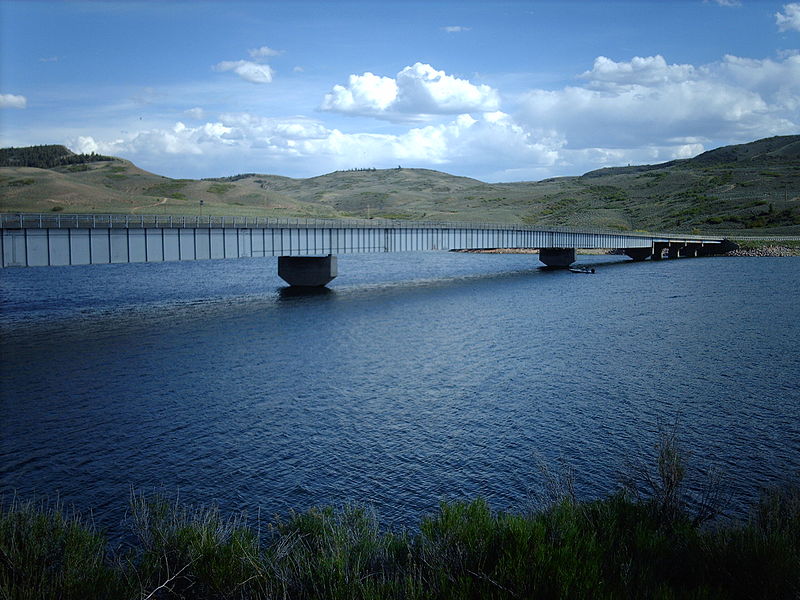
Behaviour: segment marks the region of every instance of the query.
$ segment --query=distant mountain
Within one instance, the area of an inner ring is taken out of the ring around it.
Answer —
[[[744,144],[726,146],[704,152],[693,158],[669,161],[661,164],[603,168],[586,173],[583,177],[594,177],[615,174],[627,174],[640,173],[677,166],[686,167],[717,165],[755,161],[771,162],[800,161],[800,135],[792,135],[767,138]]]
[[[124,159],[94,155],[77,155],[62,146],[0,149],[0,212],[98,212],[189,215],[206,214],[243,216],[412,219],[598,227],[625,230],[715,231],[748,230],[759,233],[800,233],[800,135],[769,138],[708,151],[693,158],[658,164],[599,169],[580,176],[552,178],[543,181],[490,184],[433,170],[406,168],[340,171],[306,179],[251,173],[204,180],[172,179],[144,171]]]

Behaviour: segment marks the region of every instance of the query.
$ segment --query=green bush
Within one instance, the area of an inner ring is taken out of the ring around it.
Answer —
[[[159,495],[132,494],[129,523],[136,541],[128,549],[112,552],[103,534],[59,503],[35,505],[15,499],[0,512],[0,599],[61,598],[323,599],[592,598],[797,599],[800,589],[800,485],[767,490],[745,521],[713,521],[721,506],[715,480],[711,480],[699,498],[689,495],[683,484],[687,461],[672,435],[662,437],[653,467],[633,466],[622,490],[605,498],[582,502],[575,500],[570,478],[548,481],[554,492],[542,506],[528,512],[497,512],[484,500],[442,502],[437,512],[422,519],[416,532],[386,530],[371,509],[355,506],[316,508],[275,520],[262,533],[241,515],[224,517],[216,507],[192,507]]]

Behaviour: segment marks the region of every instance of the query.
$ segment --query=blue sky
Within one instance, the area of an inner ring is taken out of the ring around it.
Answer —
[[[517,181],[578,174],[604,166],[657,162],[691,156],[714,147],[800,131],[800,3],[747,0],[499,2],[478,1],[228,2],[0,2],[0,146],[62,143],[77,151],[93,151],[125,157],[147,170],[173,177],[210,177],[252,172],[308,177],[346,168],[425,167],[489,181]]]

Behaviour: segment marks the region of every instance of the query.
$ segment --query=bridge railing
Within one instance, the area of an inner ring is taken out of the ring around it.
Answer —
[[[525,231],[614,235],[649,238],[667,237],[671,239],[694,240],[719,240],[722,236],[679,234],[668,234],[600,228],[584,228],[469,222],[417,221],[379,219],[333,219],[218,216],[208,215],[200,216],[101,214],[3,213],[0,217],[0,229],[90,229],[127,228],[131,229],[154,228],[210,228],[214,229],[239,228],[268,229],[272,228],[395,229],[441,229]]]

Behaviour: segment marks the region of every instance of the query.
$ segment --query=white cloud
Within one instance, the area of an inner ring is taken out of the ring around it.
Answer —
[[[361,75],[350,75],[347,86],[337,85],[325,96],[321,109],[348,114],[364,115],[393,120],[412,120],[435,114],[459,114],[479,111],[483,112],[497,110],[500,102],[497,91],[486,85],[475,85],[466,80],[451,76],[428,65],[418,62],[401,70],[395,78],[378,76],[368,72]]]
[[[197,120],[201,120],[205,118],[205,112],[202,108],[198,107],[194,107],[183,112],[188,116],[193,119]]]
[[[451,33],[456,33],[470,31],[471,29],[470,27],[458,26],[446,26],[442,28],[444,32]]]
[[[796,132],[800,126],[798,103],[800,99],[800,57],[790,56],[781,61],[743,59],[727,55],[721,62],[697,67],[690,65],[669,65],[660,55],[617,63],[603,57],[597,58],[593,69],[581,76],[588,81],[584,87],[569,87],[559,90],[533,90],[527,94],[515,118],[526,127],[551,127],[564,136],[571,148],[624,148],[669,147],[672,139],[679,137],[697,137],[712,140],[744,140]]]
[[[244,113],[222,114],[218,121],[195,127],[179,122],[170,127],[144,130],[129,134],[122,138],[100,139],[90,136],[80,136],[69,141],[68,145],[79,152],[96,152],[124,156],[146,168],[154,168],[158,171],[171,161],[186,163],[189,156],[193,169],[204,164],[216,169],[227,163],[229,172],[281,172],[301,170],[304,177],[355,165],[384,167],[398,164],[436,168],[481,169],[482,173],[501,172],[509,166],[544,169],[556,163],[563,140],[542,136],[538,138],[517,125],[508,114],[496,112],[472,116],[464,114],[444,123],[411,128],[398,134],[348,133],[329,128],[319,121],[302,117],[275,119]],[[209,176],[208,172],[192,172],[195,177]],[[278,171],[274,165],[283,165]]]
[[[800,53],[785,53],[770,59],[753,59],[728,55],[711,64],[673,64],[660,55],[617,61],[599,56],[588,70],[579,75],[576,84],[558,89],[533,89],[505,101],[514,105],[501,112],[498,92],[416,62],[391,78],[373,74],[351,75],[346,84],[334,87],[325,97],[322,109],[349,115],[366,115],[395,122],[381,125],[381,133],[357,128],[358,120],[344,120],[355,129],[346,130],[329,114],[319,118],[300,116],[275,118],[241,112],[222,113],[211,122],[199,106],[186,111],[186,121],[124,134],[102,133],[73,142],[88,151],[125,156],[149,169],[178,176],[204,177],[242,172],[265,172],[304,177],[355,166],[378,168],[397,165],[436,168],[489,181],[503,181],[579,174],[599,167],[661,162],[693,156],[711,147],[800,131]]]
[[[177,156],[212,154],[219,148],[235,145],[235,140],[229,138],[232,129],[221,123],[209,123],[196,127],[190,127],[181,122],[176,122],[173,127],[166,129],[149,129],[130,134],[123,138],[108,140],[98,140],[91,136],[80,136],[70,141],[68,145],[81,152],[96,152],[135,157],[146,157],[151,160],[162,155],[179,155]]]
[[[77,153],[89,154],[97,152],[99,150],[99,146],[92,136],[80,136],[70,141],[68,145],[71,149]]]
[[[260,60],[268,57],[281,55],[283,51],[274,50],[266,46],[261,46],[261,47],[248,50],[249,55],[255,60]]]
[[[734,7],[741,6],[741,0],[712,0],[720,6],[729,7]],[[710,0],[705,0],[703,1],[707,2]]]
[[[398,86],[394,79],[375,75],[367,71],[362,75],[350,75],[347,86],[335,85],[332,91],[325,96],[322,106],[323,110],[357,114],[378,114],[384,112],[396,101],[398,93]]]
[[[659,55],[649,57],[635,57],[628,62],[616,62],[604,56],[597,57],[594,62],[593,69],[582,74],[582,78],[587,79],[593,87],[599,87],[636,84],[635,85],[665,83],[671,81],[684,81],[695,76],[695,68],[691,65],[668,65],[665,59]]]
[[[0,94],[0,108],[10,108],[23,109],[27,107],[27,99],[25,96],[12,94]]]
[[[243,79],[250,82],[260,84],[272,82],[274,71],[269,65],[261,64],[250,61],[242,60],[237,61],[223,61],[215,65],[213,69],[220,72],[233,71]]]
[[[782,8],[783,12],[779,12],[775,14],[776,19],[776,23],[780,31],[784,31],[791,30],[800,31],[800,3],[790,3],[784,5]]]

